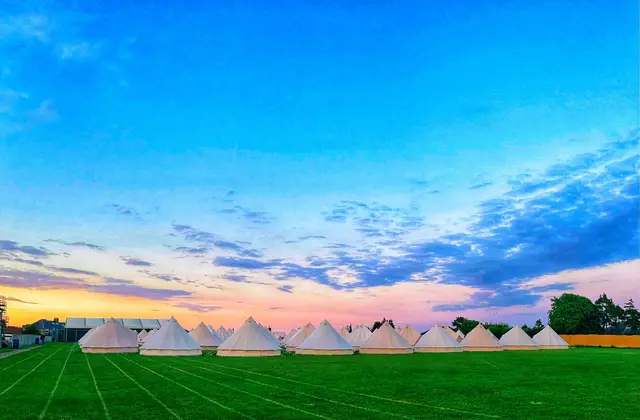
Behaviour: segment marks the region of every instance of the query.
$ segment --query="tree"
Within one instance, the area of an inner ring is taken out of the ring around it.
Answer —
[[[624,320],[625,322],[625,311],[620,306],[615,304],[612,299],[608,298],[606,294],[603,294],[594,302],[598,310],[598,319],[601,330],[609,334],[619,334],[625,330]]]
[[[452,322],[452,326],[457,330],[461,331],[465,335],[469,333],[474,328],[479,324],[479,321],[473,320],[462,317],[458,317]]]
[[[508,332],[511,327],[507,324],[503,323],[499,323],[495,324],[493,323],[489,323],[487,324],[483,324],[485,328],[491,332],[495,337],[499,339],[507,332]]]
[[[386,320],[386,318],[383,318],[382,321],[376,321],[373,325],[371,329],[372,332],[381,327],[384,323],[388,321],[391,327],[394,328],[395,328],[393,321],[394,320],[388,319],[390,320]]]
[[[533,327],[528,327],[526,324],[522,326],[522,330],[527,333],[528,337],[532,337],[537,334],[541,331],[544,330],[544,325],[543,325],[541,320],[537,320]]]
[[[36,326],[32,325],[28,325],[23,328],[23,334],[29,334],[36,335],[40,335],[40,332]]]
[[[635,307],[633,299],[629,299],[629,300],[624,306],[624,315],[625,323],[627,327],[631,332],[635,332],[640,331],[640,312]]]
[[[532,329],[533,334],[532,336],[538,333],[544,329],[544,325],[540,319],[538,319],[535,323],[533,328]]]
[[[594,302],[597,308],[598,312],[598,321],[601,329],[605,330],[611,325],[613,321],[607,307],[613,305],[613,301],[605,294],[601,294],[598,299]]]
[[[599,315],[598,307],[587,298],[579,295],[567,293],[563,293],[560,297],[555,297],[551,299],[551,308],[548,313],[549,321],[549,325],[559,334],[587,334],[600,332]]]

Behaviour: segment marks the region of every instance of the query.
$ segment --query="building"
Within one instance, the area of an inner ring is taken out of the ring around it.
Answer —
[[[22,327],[12,326],[7,326],[4,330],[4,334],[7,335],[11,335],[22,334]]]
[[[0,342],[3,337],[5,333],[6,335],[5,329],[7,326],[8,322],[7,313],[6,315],[7,309],[7,302],[5,296],[0,296]]]
[[[59,322],[59,318],[55,318],[51,321],[52,320],[41,319],[31,324],[26,324],[23,328],[30,326],[36,327],[41,334],[47,336],[51,336],[54,341],[58,341],[60,332],[64,330],[66,324]]]
[[[103,324],[112,317],[106,317],[104,318],[67,318],[63,332],[61,335],[61,341],[70,342],[76,342],[81,338],[92,328]],[[140,332],[142,329],[149,330],[156,328],[157,330],[169,320],[163,319],[141,319],[119,318],[114,318],[116,322],[120,323],[130,329]]]
[[[22,327],[11,326],[4,327],[2,335],[0,335],[0,348],[9,347],[11,346],[11,338],[18,336],[22,334]]]

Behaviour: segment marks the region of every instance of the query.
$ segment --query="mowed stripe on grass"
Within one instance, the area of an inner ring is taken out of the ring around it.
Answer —
[[[122,420],[136,418],[137,413],[145,413],[145,419],[164,419],[171,418],[166,409],[160,405],[143,390],[131,381],[127,376],[122,374],[108,359],[113,359],[117,356],[111,355],[105,357],[99,354],[85,354],[88,361],[105,404],[112,420]],[[90,372],[84,385],[85,389],[78,396],[82,395],[86,398],[91,398],[100,403]],[[80,410],[70,406],[69,419],[84,419],[80,414],[74,414]],[[158,388],[167,388],[163,384],[157,383],[149,387],[151,392],[155,395]],[[98,408],[95,412],[104,413],[104,409]]]
[[[101,392],[98,386],[96,378],[90,363],[87,355],[85,353],[84,357],[95,389],[104,411],[105,417],[107,420],[111,420],[110,414],[103,397]]]
[[[307,393],[299,390],[299,388],[295,389],[285,388],[269,383],[258,381],[245,377],[226,373],[219,369],[212,368],[210,364],[194,361],[189,364],[184,364],[184,366],[188,366],[227,377],[237,378],[250,383],[276,390],[281,393],[290,393],[299,395],[326,402],[332,404],[350,408],[354,410],[353,414],[348,417],[353,418],[358,417],[358,413],[362,415],[361,411],[367,412],[367,418],[379,418],[384,419],[392,417],[407,419],[414,419],[415,417],[400,414],[387,411],[383,411],[375,408],[362,405],[357,405],[332,399],[326,398],[316,394]]]
[[[0,373],[1,373],[10,369],[13,369],[22,363],[27,361],[36,357],[42,356],[43,352],[35,349],[12,356],[10,360],[6,360],[10,358],[0,359],[5,362],[0,365]]]
[[[279,402],[275,400],[245,390],[237,387],[232,387],[204,376],[189,372],[182,369],[169,366],[173,369],[177,371],[211,383],[216,386],[221,386],[236,392],[241,393],[255,399],[258,399],[271,404],[277,405],[283,408],[297,412],[313,418],[319,418],[327,420],[332,420],[331,418],[318,413],[311,412],[297,407]],[[293,392],[287,391],[288,394],[293,394]]]
[[[70,357],[72,352],[73,347],[70,348],[64,363],[55,383],[54,387],[51,392],[43,409],[38,418],[39,420],[43,419],[59,385],[61,378],[64,373]]]
[[[372,419],[395,418],[467,419],[480,417],[432,408],[433,403],[458,411],[474,407],[480,412],[505,418],[554,419],[596,418],[637,419],[637,396],[640,391],[640,368],[636,351],[599,349],[573,349],[561,352],[503,352],[495,354],[419,355],[405,357],[368,355],[341,357],[294,356],[279,358],[237,359],[214,357],[146,357],[138,355],[84,355],[76,345],[69,355],[69,345],[53,343],[45,346],[40,356],[25,361],[6,371],[0,382],[0,405],[21,408],[10,412],[12,420],[36,419],[42,413],[47,401],[52,398],[43,419],[120,420],[136,418],[143,412],[145,420],[176,418],[163,405],[185,420],[208,418],[230,419],[235,418],[273,419],[362,418]],[[499,370],[491,368],[482,359],[499,366]],[[138,384],[158,399],[150,397]],[[210,399],[232,410],[214,404]],[[103,408],[98,389],[105,403]]]
[[[86,357],[77,346],[73,346],[58,387],[46,412],[44,419],[64,419],[75,418],[85,420],[111,420],[106,417],[100,401],[93,389],[91,376],[86,361]]]
[[[213,365],[218,368],[240,372],[249,375],[260,376],[274,380],[288,382],[300,386],[315,388],[319,390],[330,391],[336,394],[348,394],[351,396],[361,397],[369,401],[376,400],[389,404],[395,404],[415,406],[426,409],[433,415],[433,411],[445,412],[460,415],[460,418],[465,418],[470,416],[484,418],[501,418],[497,415],[484,413],[480,411],[475,411],[459,409],[451,407],[442,406],[407,400],[390,398],[341,388],[335,388],[328,384],[312,384],[314,383],[269,374],[261,373],[229,366],[225,366],[215,363]],[[422,412],[421,415],[429,414],[426,412]],[[410,377],[405,378],[410,380]]]
[[[11,420],[36,419],[44,408],[55,386],[60,369],[68,354],[68,347],[57,346],[49,351],[36,363],[27,370],[26,363],[21,365],[20,376],[11,378],[12,382],[0,392],[0,407],[11,407],[15,409],[9,412]]]
[[[182,403],[178,411],[180,415],[189,418],[195,418],[199,416],[230,419],[254,419],[251,415],[242,412],[242,403],[237,410],[222,400],[226,398],[220,394],[220,389],[210,389],[203,387],[201,382],[185,381],[175,375],[167,375],[162,372],[158,371],[160,357],[122,357],[117,358],[118,362],[127,361],[127,370],[140,381],[147,381],[155,384],[156,391],[160,391],[157,384],[163,384],[163,389],[168,390],[161,399],[167,403]],[[232,395],[227,395],[226,399],[230,401],[234,399]]]
[[[3,382],[6,386],[0,392],[0,398],[22,382],[26,378],[33,373],[46,362],[62,350],[60,347],[59,349],[49,354],[42,359],[38,359],[31,364],[24,364],[19,366],[2,375]]]
[[[176,369],[177,364],[179,360],[190,361],[204,359],[202,358],[167,358],[149,357],[134,360],[167,377],[170,377],[184,384],[188,384],[200,390],[206,389],[218,400],[223,397],[230,398],[226,403],[257,419],[316,419],[329,417],[330,410],[323,413],[314,403],[310,404],[306,401],[302,401],[292,393],[279,393],[279,395],[264,395],[261,389],[248,389],[244,381],[235,379],[218,381],[211,380],[212,377],[205,377]]]
[[[107,360],[120,371],[123,375],[129,379],[137,386],[146,393],[172,416],[178,419],[178,420],[182,420],[182,418],[167,406],[152,393],[146,388],[133,378],[121,368],[112,361],[105,357],[106,361]]]

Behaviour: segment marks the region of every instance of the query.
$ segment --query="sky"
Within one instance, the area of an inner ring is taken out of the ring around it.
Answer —
[[[284,1],[267,6],[262,2],[193,4],[182,0],[161,6],[133,1],[101,2],[12,1],[0,3],[0,295],[7,296],[11,326],[56,317],[176,318],[187,328],[200,322],[237,327],[249,316],[279,331],[327,318],[334,326],[375,322],[383,317],[422,328],[463,315],[487,322],[531,323],[546,316],[552,297],[568,291],[594,298],[605,292],[621,305],[630,298],[640,301],[638,145],[638,4],[624,0],[616,8],[594,1],[541,1],[377,3]]]

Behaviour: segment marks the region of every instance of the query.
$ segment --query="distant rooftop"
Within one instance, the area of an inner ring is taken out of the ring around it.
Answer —
[[[159,328],[169,320],[163,319],[146,319],[114,318],[116,322],[123,324],[125,327],[135,329],[148,329]],[[92,328],[96,326],[104,324],[110,317],[105,318],[67,318],[66,323],[66,328],[69,329],[76,328],[80,329],[85,328]]]
[[[45,319],[41,319],[29,325],[32,325],[41,330],[59,330],[64,328],[65,327],[65,323],[56,322],[49,320]]]

